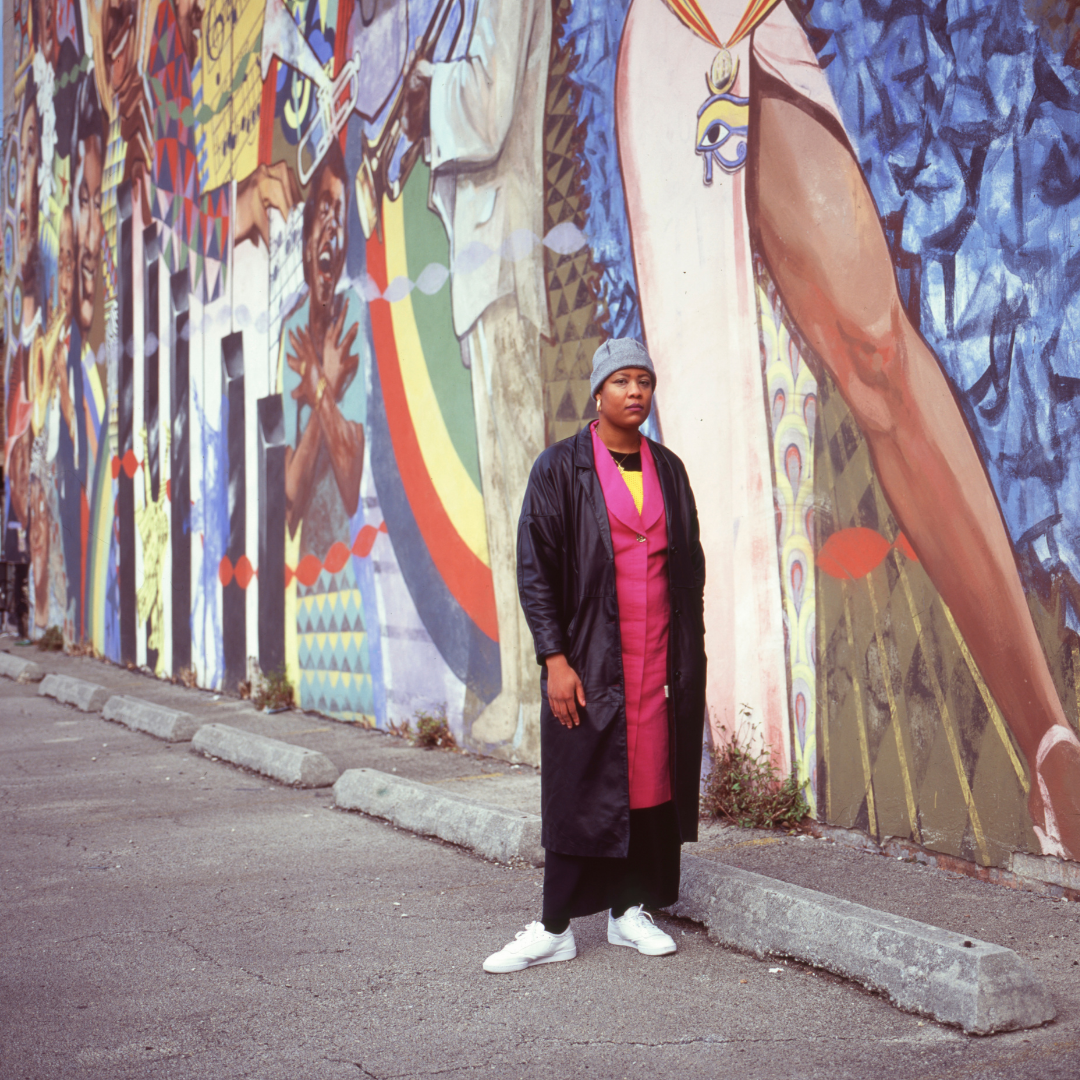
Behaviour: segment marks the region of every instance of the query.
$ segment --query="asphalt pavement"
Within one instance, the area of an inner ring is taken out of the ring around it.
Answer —
[[[38,696],[36,685],[0,680],[0,918],[0,1078],[218,1078],[567,1077],[908,1078],[1076,1079],[1080,1074],[1080,914],[1075,905],[812,839],[712,827],[693,853],[1010,947],[1028,960],[1053,995],[1058,1017],[1043,1028],[978,1038],[906,1013],[848,982],[797,964],[757,959],[717,946],[696,923],[659,916],[680,945],[676,957],[650,958],[607,945],[603,915],[575,921],[579,958],[508,975],[486,975],[480,963],[539,912],[542,870],[504,866],[365,816],[334,809],[329,789],[295,790]],[[526,810],[537,804],[536,770],[462,754],[418,750],[397,739],[294,711],[267,717],[243,702],[166,684],[97,661],[19,651],[48,667],[198,715],[323,751],[341,768],[377,768]]]

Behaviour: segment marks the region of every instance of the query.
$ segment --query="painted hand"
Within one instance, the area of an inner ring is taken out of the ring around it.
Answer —
[[[347,304],[343,304],[341,312],[326,330],[323,351],[323,370],[336,402],[340,399],[347,381],[357,370],[359,363],[358,355],[349,353],[359,331],[359,323],[354,323],[346,332],[344,325],[348,309]]]
[[[235,242],[239,243],[247,239],[257,243],[259,237],[269,248],[269,225],[268,212],[271,207],[276,208],[287,219],[292,209],[301,199],[301,192],[296,177],[284,161],[271,165],[260,164],[249,176],[237,185],[235,216]]]
[[[403,119],[405,134],[413,142],[420,142],[428,133],[431,80],[433,66],[429,61],[420,60],[406,78]]]
[[[292,392],[292,396],[301,406],[305,405],[314,410],[318,399],[318,382],[323,373],[318,356],[307,329],[301,328],[289,331],[290,352],[285,355],[290,368],[300,376],[300,383]]]

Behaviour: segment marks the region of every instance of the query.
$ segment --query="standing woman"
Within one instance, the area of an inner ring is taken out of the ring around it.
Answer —
[[[518,586],[541,672],[542,843],[546,850],[543,921],[530,923],[510,944],[484,961],[487,972],[508,972],[577,955],[569,919],[609,909],[608,941],[653,956],[675,952],[676,944],[643,909],[669,906],[678,898],[681,843],[696,840],[705,694],[703,599],[705,570],[694,498],[683,464],[674,454],[639,433],[651,410],[656,372],[645,348],[637,340],[606,341],[595,353],[591,384],[599,416],[586,430],[545,450],[533,464],[518,529]]]

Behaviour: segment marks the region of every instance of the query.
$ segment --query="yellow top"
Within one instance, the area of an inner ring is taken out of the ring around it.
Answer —
[[[638,471],[634,472],[619,470],[631,494],[639,516],[643,509],[643,471]]]

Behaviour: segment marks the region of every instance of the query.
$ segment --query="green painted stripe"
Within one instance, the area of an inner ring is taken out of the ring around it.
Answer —
[[[419,336],[430,378],[452,443],[465,469],[480,491],[481,486],[470,372],[462,365],[460,347],[453,328],[449,279],[438,292],[429,297],[416,288],[410,294]],[[402,193],[407,272],[414,283],[426,266],[432,263],[448,267],[450,258],[448,238],[439,219],[428,207],[430,169],[419,161],[414,167]]]

